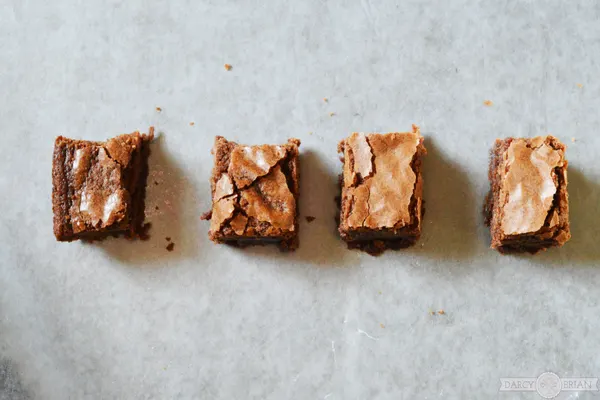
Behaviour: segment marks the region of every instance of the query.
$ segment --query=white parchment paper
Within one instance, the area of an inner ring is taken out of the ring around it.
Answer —
[[[71,399],[95,398],[144,399],[328,399],[537,398],[535,393],[498,394],[502,377],[536,377],[549,370],[563,377],[600,377],[600,269],[600,135],[600,8],[595,1],[299,1],[254,0],[250,1],[39,1],[3,0],[0,9],[0,399]],[[99,244],[57,243],[52,235],[51,162],[55,136],[99,140],[152,125],[161,133],[152,149],[147,215],[153,224],[150,241],[107,240]],[[336,184],[341,167],[336,150],[338,141],[353,131],[407,131],[413,122],[421,127],[429,153],[424,164],[426,210],[423,237],[416,247],[375,257],[346,249],[335,234]],[[215,134],[248,144],[283,143],[289,136],[301,139],[301,248],[285,255],[270,247],[240,250],[210,243],[200,215],[210,207],[211,148]],[[533,256],[502,256],[488,248],[489,235],[482,222],[481,208],[487,189],[488,152],[496,137],[546,135],[555,134],[568,145],[572,239],[565,247]],[[172,252],[166,251],[167,236],[176,244]],[[304,216],[317,217],[309,225]]]

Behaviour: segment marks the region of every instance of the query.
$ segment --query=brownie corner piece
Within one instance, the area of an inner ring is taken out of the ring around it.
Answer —
[[[242,247],[249,245],[276,244],[283,251],[295,250],[298,246],[299,154],[300,140],[290,138],[287,143],[282,145],[242,145],[217,135],[212,152],[214,156],[214,165],[211,178],[212,209],[203,219],[210,219],[209,238],[216,243],[224,243]]]
[[[121,135],[103,142],[70,139],[60,136],[55,139],[52,168],[52,186],[53,230],[57,241],[96,240],[111,235],[124,234],[129,237],[144,237],[144,202],[148,169],[149,143],[153,137],[154,130],[151,126],[148,134],[133,133]]]
[[[548,248],[561,246],[570,239],[569,210],[567,186],[567,169],[568,163],[565,157],[566,146],[553,136],[542,136],[533,138],[509,138],[496,140],[491,152],[489,171],[490,190],[484,208],[486,222],[490,227],[491,247],[502,253],[513,253],[526,252],[534,254]]]
[[[379,254],[387,249],[398,249],[413,246],[420,237],[423,212],[423,180],[421,166],[426,150],[418,127],[414,126],[412,132],[378,134],[354,133],[339,143],[338,150],[342,154],[343,172],[340,178],[341,191],[339,225],[338,230],[342,239],[347,243],[349,248],[357,248],[374,255]]]

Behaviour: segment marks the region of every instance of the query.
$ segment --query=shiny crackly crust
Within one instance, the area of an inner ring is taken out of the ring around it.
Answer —
[[[372,229],[364,227],[360,228],[350,228],[345,217],[351,213],[352,205],[344,185],[344,174],[340,174],[340,185],[341,193],[339,205],[340,209],[338,230],[342,239],[347,242],[349,248],[363,250],[372,255],[378,255],[388,249],[395,250],[413,246],[420,237],[421,233],[422,218],[424,213],[424,206],[422,196],[423,190],[422,157],[428,153],[423,143],[424,139],[420,137],[416,152],[411,163],[411,167],[416,176],[416,181],[409,208],[412,221],[407,225],[396,228],[388,228]],[[346,138],[338,144],[338,152],[351,156],[341,158],[342,163],[353,163],[351,152],[346,152]],[[418,128],[414,127],[417,133]]]
[[[227,219],[218,230],[209,230],[209,239],[217,243],[225,243],[238,246],[270,244],[277,244],[281,250],[287,251],[294,250],[298,247],[298,234],[299,226],[298,221],[299,179],[299,149],[300,141],[296,139],[289,139],[287,144],[281,145],[286,151],[285,157],[277,163],[286,177],[288,187],[295,200],[294,221],[294,229],[289,231],[276,228],[271,224],[248,216],[245,231],[241,234],[235,231],[232,221],[235,217]],[[214,198],[217,183],[223,174],[227,173],[230,165],[231,154],[240,144],[228,140],[221,136],[216,136],[212,152],[214,156],[214,166],[210,180],[212,197]],[[236,202],[234,216],[241,214],[245,216],[244,206],[240,202]],[[211,219],[214,212],[214,201],[213,204],[213,211],[205,214],[202,219]],[[234,184],[234,196],[238,196],[241,192]]]
[[[147,163],[149,152],[148,143],[153,139],[153,128],[150,128],[149,135],[142,135],[138,132],[126,135],[122,135],[105,142],[100,142],[70,139],[60,136],[56,138],[54,147],[52,173],[53,189],[52,193],[53,215],[53,230],[57,241],[71,241],[81,239],[99,239],[109,235],[124,233],[129,237],[144,236],[143,220],[144,216],[144,203],[146,180],[148,170]],[[87,226],[77,233],[73,230],[71,210],[72,203],[75,193],[72,168],[75,151],[80,149],[89,151],[91,164],[96,162],[99,148],[103,148],[121,169],[123,178],[121,185],[128,195],[126,203],[128,209],[109,225],[101,224],[97,227]]]
[[[497,139],[491,151],[489,173],[490,189],[484,205],[484,215],[486,225],[490,226],[491,240],[491,248],[495,249],[502,253],[528,252],[533,254],[550,247],[561,246],[570,239],[569,207],[567,185],[567,169],[568,163],[566,158],[562,167],[556,167],[554,171],[554,180],[557,185],[557,190],[554,196],[553,204],[541,229],[532,233],[516,235],[505,235],[500,226],[502,218],[504,204],[500,204],[500,193],[506,173],[503,169],[503,163],[504,155],[513,141],[520,139],[514,138]],[[547,136],[543,142],[560,152],[564,159],[566,146],[553,136]],[[550,227],[550,219],[555,209],[559,219],[557,225]],[[524,139],[528,146],[531,145],[532,139]]]

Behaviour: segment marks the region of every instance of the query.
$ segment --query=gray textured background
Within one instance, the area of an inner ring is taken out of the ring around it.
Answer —
[[[551,370],[562,376],[600,376],[599,262],[600,258],[600,135],[600,3],[596,1],[275,1],[4,1],[0,2],[0,171],[0,399],[121,398],[289,399],[538,398],[536,394],[498,395],[500,377],[530,376]],[[163,134],[153,147],[147,217],[154,223],[150,242],[109,240],[97,245],[55,243],[51,227],[50,174],[53,139],[58,135],[98,140],[153,125]],[[424,166],[426,206],[424,234],[416,248],[375,258],[346,249],[334,233],[336,177],[341,168],[335,144],[352,131],[408,131],[412,122],[421,126],[429,152]],[[301,214],[318,218],[311,224],[301,222],[301,248],[295,254],[281,254],[271,247],[240,250],[210,244],[198,216],[209,207],[210,148],[215,134],[248,143],[278,143],[291,136],[302,139]],[[479,213],[487,187],[488,150],[496,137],[543,135],[551,132],[568,144],[573,239],[563,248],[532,257],[503,257],[488,249],[489,238]],[[165,235],[174,238],[175,251],[167,253]],[[440,309],[447,314],[431,316],[428,311]]]

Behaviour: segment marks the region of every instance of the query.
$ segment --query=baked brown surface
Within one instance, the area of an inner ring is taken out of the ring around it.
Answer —
[[[484,207],[485,223],[490,226],[491,238],[491,247],[503,253],[520,252],[535,253],[553,246],[561,246],[570,239],[568,192],[567,191],[567,169],[568,163],[565,157],[565,145],[552,135],[528,139],[510,138],[496,141],[491,153],[489,172],[490,188]]]
[[[423,212],[423,180],[421,170],[422,157],[426,152],[418,127],[413,126],[413,131],[404,133],[368,134],[355,133],[339,143],[338,152],[342,153],[343,173],[340,177],[341,196],[340,201],[339,232],[343,240],[347,242],[349,248],[357,248],[374,255],[379,254],[387,249],[398,249],[412,246],[420,237]]]
[[[71,241],[80,239],[93,240],[101,239],[107,236],[123,234],[131,238],[145,236],[144,215],[144,204],[148,169],[149,143],[152,139],[154,130],[151,126],[148,134],[133,133],[121,135],[105,142],[98,142],[70,139],[60,136],[56,138],[54,148],[52,174],[53,189],[52,193],[54,234],[58,241]]]
[[[282,251],[295,250],[298,246],[299,150],[300,140],[291,138],[285,145],[270,145],[248,146],[229,141],[223,137],[217,135],[212,152],[215,162],[211,178],[212,210],[201,218],[211,220],[209,238],[214,242],[242,246],[258,244],[277,244]]]

